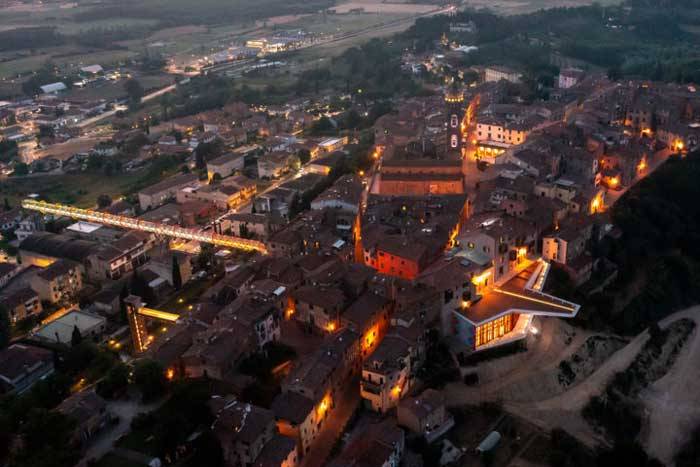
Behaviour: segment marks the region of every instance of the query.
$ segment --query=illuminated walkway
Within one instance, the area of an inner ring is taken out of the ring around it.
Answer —
[[[218,234],[213,232],[203,232],[198,230],[169,225],[95,211],[58,204],[54,204],[35,200],[27,199],[22,202],[23,208],[57,216],[65,216],[81,220],[128,229],[148,232],[171,237],[208,243],[223,247],[263,253],[267,255],[267,250],[264,244],[258,241],[231,236]]]

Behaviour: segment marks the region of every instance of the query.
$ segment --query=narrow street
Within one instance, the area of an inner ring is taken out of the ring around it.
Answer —
[[[326,461],[350,418],[360,403],[359,378],[355,377],[352,381],[345,386],[345,391],[338,396],[335,407],[323,424],[321,432],[314,442],[310,450],[304,457],[301,463],[301,467],[321,467],[326,464]]]

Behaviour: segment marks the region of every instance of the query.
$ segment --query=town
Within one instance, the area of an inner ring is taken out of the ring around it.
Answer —
[[[149,55],[125,67],[90,62],[63,80],[59,71],[45,69],[29,76],[21,96],[0,102],[0,373],[0,417],[3,465],[154,466],[268,466],[573,465],[697,465],[700,434],[698,296],[696,175],[700,173],[700,93],[693,82],[628,76],[577,60],[557,65],[552,80],[536,80],[518,63],[464,63],[479,47],[466,42],[498,16],[460,6],[425,3],[376,27],[334,34],[277,28],[194,54]],[[331,44],[381,32],[386,35],[328,60],[334,70],[298,69],[301,58]],[[246,83],[292,73],[299,79],[288,87],[268,84],[262,91]],[[314,16],[376,15],[350,2]],[[610,12],[604,27],[614,29],[620,19]]]

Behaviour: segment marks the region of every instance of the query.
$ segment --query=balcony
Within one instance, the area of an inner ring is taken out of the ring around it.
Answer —
[[[361,391],[366,392],[377,395],[380,395],[382,391],[382,386],[362,379],[361,384]]]

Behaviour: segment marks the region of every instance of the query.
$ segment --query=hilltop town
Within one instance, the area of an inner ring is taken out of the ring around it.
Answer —
[[[551,83],[537,82],[517,64],[467,64],[462,58],[472,50],[458,41],[482,27],[478,17],[451,7],[425,10],[448,26],[424,46],[395,50],[379,39],[333,59],[334,73],[366,74],[356,81],[320,71],[303,71],[294,95],[269,101],[291,90],[228,88],[226,70],[264,79],[291,55],[329,38],[313,36],[253,36],[240,45],[188,63],[167,62],[177,82],[144,91],[137,71],[84,65],[74,83],[42,83],[35,95],[0,102],[0,232],[0,308],[8,318],[0,359],[2,423],[9,435],[2,455],[19,465],[38,465],[39,459],[54,455],[64,465],[388,466],[439,465],[613,465],[621,459],[635,459],[635,465],[686,465],[699,432],[697,307],[698,252],[694,177],[699,173],[700,94],[693,83],[626,77],[579,63],[559,67]],[[75,89],[116,85],[125,84],[127,100],[75,100]],[[41,443],[43,423],[56,434],[39,452],[28,449]],[[325,93],[328,82],[346,90]]]

